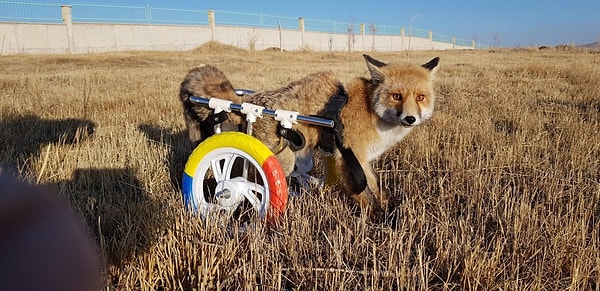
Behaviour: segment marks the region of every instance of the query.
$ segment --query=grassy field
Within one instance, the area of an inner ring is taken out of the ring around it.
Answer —
[[[240,237],[217,227],[204,225],[200,219],[184,211],[179,183],[190,148],[177,95],[179,84],[189,69],[204,62],[219,66],[237,87],[261,90],[281,86],[310,72],[331,69],[343,80],[368,74],[360,53],[272,52],[248,52],[212,43],[189,52],[133,52],[75,55],[0,56],[0,160],[30,182],[49,185],[79,213],[97,245],[107,289],[299,289],[371,290],[390,289],[472,289],[533,290],[552,289],[588,290],[600,287],[600,54],[585,51],[529,50],[405,52],[372,52],[381,61],[423,63],[435,56],[442,57],[435,84],[438,96],[434,118],[416,130],[374,165],[383,185],[393,193],[397,207],[383,223],[366,222],[343,194],[334,191],[314,192],[290,200],[283,222],[271,228],[261,225]]]

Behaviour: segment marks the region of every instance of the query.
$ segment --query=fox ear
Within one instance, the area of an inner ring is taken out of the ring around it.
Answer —
[[[422,65],[422,67],[423,67],[429,70],[429,71],[433,71],[437,66],[439,62],[440,58],[439,57],[435,57],[427,63]]]
[[[378,83],[380,83],[384,81],[385,77],[383,73],[379,68],[380,68],[387,65],[386,64],[371,57],[369,55],[363,54],[364,59],[365,58],[367,66],[369,70],[372,80]]]
[[[376,66],[377,67],[382,67],[387,65],[387,64],[375,59],[370,56],[366,54],[363,54],[363,56],[367,62],[368,63],[370,63]]]

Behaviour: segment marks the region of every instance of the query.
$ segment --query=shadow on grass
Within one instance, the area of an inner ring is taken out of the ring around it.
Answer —
[[[169,170],[171,182],[172,184],[177,186],[177,188],[181,189],[181,182],[185,165],[188,158],[192,151],[188,136],[186,131],[184,131],[173,133],[171,128],[163,128],[159,126],[151,124],[142,124],[137,128],[141,131],[151,140],[157,143],[166,145],[170,150],[167,159],[169,162]]]
[[[134,170],[127,168],[92,168],[75,170],[70,179],[43,186],[56,191],[62,198],[67,200],[73,209],[81,215],[100,250],[101,256],[107,265],[120,266],[132,259],[138,254],[147,251],[168,224],[164,211],[166,202],[151,198],[137,178]],[[62,119],[44,119],[32,114],[25,115],[3,116],[0,125],[0,172],[6,172],[25,177],[31,174],[29,169],[31,160],[39,157],[44,146],[50,144],[63,145],[76,144],[93,136],[96,125],[90,120],[72,118]]]
[[[578,102],[568,100],[550,99],[539,99],[537,102],[538,105],[557,106],[564,106],[564,107],[576,109],[582,112],[589,111],[596,111],[600,112],[600,103],[595,100],[590,100],[587,102],[582,101]]]
[[[66,197],[74,208],[79,210],[85,220],[99,247],[106,264],[120,267],[139,254],[148,251],[149,247],[154,243],[167,225],[166,221],[168,218],[163,212],[165,208],[164,202],[151,198],[141,185],[132,169],[124,168],[97,168],[92,169],[77,169],[70,180],[59,182],[57,186]]]
[[[90,120],[72,118],[62,119],[44,119],[32,114],[3,117],[0,123],[0,158],[4,165],[0,166],[14,170],[26,168],[29,159],[39,156],[42,147],[49,144],[75,144],[92,135],[96,125]]]

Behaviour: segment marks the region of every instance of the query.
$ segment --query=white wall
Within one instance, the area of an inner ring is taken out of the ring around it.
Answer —
[[[137,50],[181,51],[191,49],[211,40],[247,49],[254,43],[255,49],[260,50],[274,47],[279,49],[281,40],[281,48],[285,50],[299,50],[303,48],[318,51],[348,51],[348,35],[294,30],[285,30],[262,28],[218,26],[188,26],[166,25],[131,24],[81,23],[49,24],[13,23],[0,23],[0,55],[50,53],[80,53]],[[353,51],[399,51],[408,49],[408,36],[377,36],[367,35],[354,35]],[[427,38],[412,37],[410,50],[419,50],[472,49],[472,47],[456,46],[446,43],[434,42]]]

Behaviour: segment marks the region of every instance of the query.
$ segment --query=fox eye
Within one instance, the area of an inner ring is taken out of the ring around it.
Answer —
[[[416,98],[417,101],[423,101],[425,99],[425,95],[423,94],[418,94]]]
[[[393,92],[392,97],[394,100],[398,100],[398,101],[402,100],[402,95],[398,93],[394,93]]]

